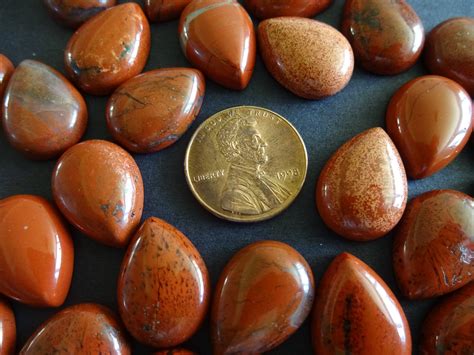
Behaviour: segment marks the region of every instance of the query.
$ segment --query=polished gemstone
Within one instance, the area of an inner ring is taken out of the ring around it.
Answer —
[[[407,180],[402,161],[392,141],[382,128],[372,128],[356,136],[347,142],[336,151],[326,164],[319,177],[316,192],[317,207],[320,215],[327,226],[335,232],[349,239],[361,241],[372,240],[383,236],[393,229],[402,216],[407,200]]]
[[[307,317],[311,309],[314,295],[314,282],[311,269],[305,260],[295,249],[284,243],[273,241],[261,241],[249,245],[237,253],[229,262],[223,270],[215,289],[211,318],[211,331],[214,350],[214,355],[229,354],[259,354],[270,350],[283,342],[296,331]]]
[[[20,355],[53,354],[96,354],[131,355],[131,349],[127,341],[125,333],[112,311],[105,307],[97,304],[86,304],[73,305],[61,311],[42,324],[35,333],[30,338],[20,352]]]
[[[9,305],[4,299],[0,298],[0,355],[12,355],[15,353],[16,335],[16,323],[14,314]]]
[[[401,290],[406,297],[413,299],[427,298],[441,295],[452,291],[474,280],[474,199],[463,193],[451,190],[435,190],[423,194],[410,201],[396,234],[393,252],[393,259],[395,275]]]
[[[313,313],[312,328],[313,347],[314,353],[319,355],[348,354],[374,354],[397,355],[411,355],[411,338],[409,326],[403,310],[395,296],[386,284],[373,269],[356,257],[347,253],[342,253],[334,259],[324,274],[317,292]]]
[[[106,113],[108,129],[116,141],[128,150],[139,153],[149,153],[158,151],[167,147],[180,138],[192,123],[199,112],[204,98],[205,86],[204,78],[198,70],[186,68],[166,68],[148,72],[135,77],[126,82],[116,90],[109,100]]]
[[[101,95],[108,94],[125,81],[139,74],[143,69],[147,61],[150,49],[150,28],[145,15],[138,4],[130,2],[115,6],[98,14],[79,28],[70,39],[65,50],[65,64],[67,73],[82,90],[90,94]]]
[[[473,123],[472,101],[470,97],[462,87],[452,80],[438,76],[423,76],[412,80],[401,87],[392,98],[387,110],[386,117],[387,131],[397,147],[406,167],[407,173],[411,178],[418,179],[432,175],[445,167],[456,157],[466,144],[471,134]]]
[[[352,46],[357,63],[368,71],[378,74],[389,75],[397,74],[406,70],[413,66],[421,53],[425,39],[424,30],[421,20],[411,6],[405,0],[346,0],[344,10],[342,24],[342,32],[348,39]]]
[[[100,12],[116,4],[116,0],[43,0],[44,3],[52,17],[60,23],[69,27],[76,28]]]
[[[150,21],[158,22],[162,22],[171,20],[178,19],[184,9],[192,0],[145,0],[145,11]]]
[[[461,17],[450,19],[438,25],[431,31],[427,37],[424,53],[425,64],[431,73],[447,77],[457,82],[465,88],[471,96],[474,96],[474,17]]]
[[[141,174],[134,160],[125,150],[110,142],[99,140],[89,140],[76,145],[66,151],[58,161],[54,169],[52,179],[52,190],[55,201],[64,216],[74,225],[84,233],[93,239],[101,243],[112,246],[125,247],[139,223],[142,215],[144,194]]]
[[[56,307],[62,305],[68,293],[72,276],[74,261],[74,252],[72,240],[61,219],[60,215],[48,201],[40,197],[31,195],[16,195],[0,200],[0,275],[0,293],[25,304],[40,307]]]
[[[312,17],[321,12],[331,5],[333,0],[276,0],[245,0],[245,5],[248,10],[259,19],[264,19],[283,16]]]
[[[3,95],[9,81],[14,70],[14,67],[12,63],[7,57],[2,54],[0,54],[0,107],[3,100]],[[0,108],[0,114],[1,112],[1,106]]]
[[[247,87],[252,75],[255,63],[256,51],[256,42],[253,24],[245,9],[235,0],[194,0],[186,7],[181,16],[179,27],[179,32],[182,48],[189,61],[209,78],[221,85],[231,89],[241,90]]]
[[[474,354],[474,281],[467,285],[446,298],[432,309],[425,320],[423,326],[421,339],[420,354],[425,355],[452,354]]]
[[[129,247],[123,261],[118,284],[118,298],[120,315],[130,333],[142,343],[158,348],[175,346],[189,339],[197,331],[205,316],[208,308],[210,288],[208,272],[202,257],[194,246],[179,230],[162,220],[154,217],[146,220],[136,234]]]
[[[8,140],[13,147],[27,156],[34,159],[50,159],[56,157],[80,140],[86,129],[88,116],[86,103],[81,95],[73,85],[59,72],[45,64],[32,60],[25,60],[19,64],[11,78],[5,94],[3,109],[3,128]]]
[[[353,53],[350,45],[343,35],[334,28],[321,22],[310,19],[291,17],[280,17],[266,20],[260,23],[258,28],[259,46],[260,52],[267,69],[278,82],[296,95],[309,99],[319,99],[335,94],[343,89],[348,83],[353,73],[354,61]]]

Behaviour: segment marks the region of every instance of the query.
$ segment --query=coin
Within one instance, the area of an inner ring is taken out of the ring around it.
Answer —
[[[308,162],[306,149],[303,140],[295,128],[284,118],[276,113],[264,108],[249,106],[240,106],[227,109],[215,114],[202,123],[191,138],[185,157],[185,173],[188,185],[199,202],[212,213],[221,218],[237,222],[256,222],[271,218],[282,212],[294,201],[301,189],[305,180]]]

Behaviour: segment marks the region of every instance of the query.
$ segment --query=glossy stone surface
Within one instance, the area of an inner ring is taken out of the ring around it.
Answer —
[[[68,293],[72,276],[74,261],[74,255],[73,242],[58,213],[51,203],[39,196],[27,195],[16,195],[0,200],[0,275],[0,293],[18,301],[32,306],[43,307],[56,307],[62,305]]]
[[[474,354],[474,281],[445,299],[434,307],[430,312],[424,322],[422,330],[420,354],[424,355],[451,354]]]
[[[14,69],[15,69],[12,63],[7,57],[0,53],[0,103],[4,102],[3,101],[3,95],[8,83],[10,78],[13,73]],[[1,112],[1,107],[0,109],[0,114]]]
[[[120,315],[130,333],[142,343],[155,347],[170,347],[178,345],[191,337],[200,326],[206,314],[208,308],[210,288],[208,272],[202,257],[192,243],[178,230],[166,222],[154,217],[147,219],[138,231],[132,241],[123,260],[118,285],[118,299]]]
[[[97,304],[89,304],[85,303],[69,307],[56,314],[40,326],[36,332],[32,335],[19,354],[23,355],[46,354],[98,354],[127,355],[131,354],[131,349],[127,342],[125,333],[112,311],[105,307]]]
[[[405,0],[347,0],[345,4],[341,29],[342,33],[347,37],[352,46],[357,63],[366,70],[377,74],[388,75],[398,74],[412,67],[420,55],[423,48],[425,37],[423,25],[419,17],[410,5]]]
[[[424,58],[426,66],[431,73],[447,77],[457,82],[467,90],[471,96],[474,96],[474,18],[470,17],[462,17],[458,18],[453,18],[443,22],[434,28],[427,37],[424,53]]]
[[[11,78],[5,94],[5,98],[3,106],[3,126],[7,139],[13,147],[27,156],[34,159],[50,159],[59,155],[80,140],[86,129],[88,116],[86,103],[81,95],[73,85],[60,73],[48,65],[32,60],[25,60],[19,64]]]
[[[60,23],[69,27],[76,28],[100,12],[116,4],[116,0],[43,0],[44,3],[51,16]]]
[[[258,241],[240,250],[228,263],[222,272],[215,289],[211,318],[211,333],[214,351],[214,355],[229,354],[257,354],[268,351],[282,343],[298,329],[310,312],[314,296],[314,282],[311,268],[300,254],[288,245],[280,242],[272,241]]]
[[[315,354],[323,355],[328,354],[374,354],[397,355],[411,355],[411,338],[409,326],[403,310],[395,296],[383,280],[368,265],[349,253],[342,253],[334,259],[324,274],[317,292],[313,313],[312,328],[313,349]]]
[[[441,170],[453,160],[465,146],[471,134],[473,122],[472,104],[471,99],[465,90],[455,82],[447,78],[436,76],[423,76],[412,80],[401,87],[394,95],[389,104],[386,115],[387,131],[400,152],[408,174],[411,178],[418,179],[427,177]]]
[[[15,351],[16,339],[16,324],[15,317],[8,303],[0,297],[0,355],[13,355]]]
[[[147,61],[150,49],[150,28],[145,15],[138,4],[130,2],[115,6],[98,14],[78,29],[70,39],[65,50],[65,64],[67,73],[80,89],[90,94],[99,95],[108,94],[125,81],[139,74],[143,69]]]
[[[354,61],[353,53],[349,43],[342,34],[332,27],[321,22],[309,19],[293,17],[283,17],[265,20],[258,25],[259,50],[266,67],[273,77],[282,85],[296,95],[309,99],[320,99],[337,93],[347,85],[353,73]]]
[[[84,233],[96,241],[111,246],[122,247],[126,245],[139,223],[142,215],[144,195],[142,178],[139,169],[134,160],[125,150],[110,142],[99,140],[89,140],[76,145],[65,152],[58,161],[54,169],[52,177],[52,189],[54,200],[65,217],[74,225]]]
[[[181,46],[187,58],[193,65],[204,73],[210,79],[227,88],[238,90],[242,90],[248,85],[254,69],[256,53],[256,42],[253,24],[245,9],[235,0],[194,0],[186,7],[181,16],[179,26],[179,31]]]
[[[167,68],[152,71],[142,74],[127,81],[115,91],[109,100],[106,113],[108,129],[116,141],[128,150],[139,153],[149,153],[158,151],[167,147],[180,138],[192,123],[199,112],[204,98],[205,86],[204,78],[198,70],[186,68]]]
[[[145,6],[145,12],[149,20],[155,22],[162,22],[171,20],[178,19],[184,9],[192,0],[145,0],[144,4]]]
[[[326,164],[319,177],[316,190],[317,208],[321,217],[327,226],[335,232],[349,239],[361,241],[372,240],[383,236],[393,229],[402,216],[406,205],[407,197],[407,180],[402,161],[392,141],[382,128],[372,128],[354,137],[339,148],[332,156]]]
[[[245,6],[253,15],[260,19],[264,19],[283,16],[307,17],[310,18],[323,11],[332,4],[332,0],[253,0],[245,0]]]
[[[185,349],[174,349],[170,350],[166,350],[155,352],[154,355],[195,355],[197,354],[193,352]]]
[[[411,299],[427,298],[441,295],[452,291],[474,280],[474,202],[473,198],[461,192],[450,190],[435,190],[423,194],[410,201],[404,216],[398,228],[394,242],[393,259],[395,275],[403,295]]]

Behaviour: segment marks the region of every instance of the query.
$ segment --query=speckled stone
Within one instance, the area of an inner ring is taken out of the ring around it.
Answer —
[[[420,350],[421,355],[457,354],[465,355],[474,354],[474,282],[471,283],[460,289],[433,307],[423,323]]]
[[[382,128],[372,128],[354,137],[338,149],[328,161],[320,174],[316,190],[317,207],[320,215],[327,226],[337,233],[349,239],[361,241],[372,240],[383,236],[393,229],[402,216],[406,205],[407,197],[407,180],[402,161],[392,141]]]
[[[394,272],[403,295],[411,299],[417,299],[434,297],[453,291],[474,280],[474,246],[473,242],[474,230],[474,199],[463,193],[451,190],[435,190],[423,194],[410,201],[396,234],[394,242],[393,254]]]
[[[54,200],[64,216],[75,226],[88,236],[99,242],[110,246],[125,247],[138,226],[142,215],[144,198],[143,183],[140,171],[132,156],[120,147],[112,143],[101,140],[90,140],[78,144],[67,150],[58,161],[53,171],[52,178],[52,189]]]
[[[204,96],[205,88],[205,81],[203,75],[198,70],[187,68],[165,68],[148,72],[132,78],[119,87],[110,98],[106,109],[107,124],[109,131],[117,142],[130,151],[140,153],[152,153],[165,148],[176,142],[192,123],[200,111]]]
[[[162,22],[171,20],[178,19],[184,9],[192,0],[145,0],[145,12],[149,20],[155,22]]]
[[[259,19],[266,19],[276,17],[285,16],[306,17],[310,18],[323,11],[332,4],[333,0],[255,0],[245,0],[245,6],[251,13]]]
[[[14,314],[9,305],[4,299],[0,298],[0,355],[12,355],[15,353],[16,339],[16,323]]]
[[[410,355],[412,347],[410,329],[402,308],[395,296],[383,280],[366,264],[351,254],[342,253],[333,260],[323,276],[316,295],[313,313],[312,329],[313,347],[314,353],[320,355],[349,354],[359,354]]]
[[[354,61],[353,53],[350,45],[343,35],[334,28],[321,22],[309,19],[293,17],[280,17],[266,20],[260,23],[258,28],[259,48],[264,62],[268,70],[279,83],[298,96],[309,99],[320,99],[337,93],[347,85],[353,73]]]
[[[378,74],[387,75],[392,75],[400,73],[412,67],[421,54],[423,48],[425,37],[423,25],[419,17],[410,5],[405,0],[346,0],[344,10],[341,31],[348,39],[352,46],[357,63],[368,71]]]
[[[233,354],[258,354],[269,351],[282,343],[298,329],[310,313],[314,296],[314,282],[311,269],[304,258],[294,249],[287,244],[275,241],[260,241],[249,245],[238,252],[228,263],[222,272],[215,289],[212,307],[211,320],[211,333],[214,351],[214,355]]]
[[[443,22],[434,28],[428,35],[424,52],[424,58],[426,66],[431,73],[447,77],[457,82],[465,88],[471,96],[474,96],[474,17],[460,17],[458,18],[453,18]]]
[[[72,28],[76,28],[100,12],[116,4],[116,0],[42,0],[51,15],[55,20],[64,25]]]
[[[115,6],[98,14],[81,26],[70,39],[65,50],[65,65],[67,74],[80,89],[90,94],[99,95],[108,94],[125,81],[139,74],[143,69],[147,61],[150,49],[150,27],[145,15],[138,4],[130,2]]]
[[[428,75],[419,77],[408,82],[399,89],[390,100],[386,115],[387,132],[393,140],[399,151],[410,177],[416,179],[424,178],[438,172],[454,160],[467,143],[471,134],[473,124],[472,120],[473,116],[471,99],[467,92],[458,84],[450,79],[438,76]]]
[[[205,316],[208,308],[210,288],[208,272],[202,257],[192,243],[178,230],[166,222],[152,216],[146,220],[136,234],[129,247],[122,264],[118,285],[118,299],[120,315],[130,333],[142,343],[155,347],[172,347],[178,345],[187,340],[197,331]]]
[[[58,355],[81,354],[96,354],[131,355],[131,348],[127,342],[125,333],[112,311],[103,306],[95,304],[79,304],[67,308],[58,313],[41,325],[35,333],[30,338],[20,352],[20,355],[54,354]]]
[[[86,103],[81,95],[73,85],[60,73],[48,65],[32,60],[25,60],[18,65],[11,78],[5,94],[2,120],[4,131],[9,142],[13,147],[28,157],[34,159],[50,159],[58,156],[81,139],[86,129],[88,116]]]
[[[6,88],[10,78],[13,73],[14,69],[15,69],[11,61],[4,55],[0,53],[0,115],[1,113],[1,103],[3,102],[3,98],[4,92]]]

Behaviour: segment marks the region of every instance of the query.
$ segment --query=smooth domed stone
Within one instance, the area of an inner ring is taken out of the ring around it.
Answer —
[[[398,74],[412,67],[421,54],[425,38],[422,22],[411,6],[405,0],[347,0],[344,9],[341,31],[348,39],[353,49],[356,60],[365,70],[378,74],[387,75]]]
[[[193,352],[185,349],[175,349],[171,350],[166,350],[155,352],[154,355],[195,355],[197,354]]]
[[[197,331],[205,316],[208,308],[210,288],[207,268],[200,254],[191,242],[178,230],[169,224],[155,217],[151,217],[146,220],[136,234],[128,249],[122,264],[118,285],[118,299],[120,315],[130,333],[142,343],[155,347],[170,347],[178,345],[187,340]]]
[[[167,147],[180,138],[192,123],[200,110],[204,96],[205,88],[204,78],[198,70],[186,68],[166,68],[148,72],[135,77],[126,82],[116,90],[109,100],[106,113],[108,128],[115,140],[128,150],[139,153],[149,153],[158,151]]]
[[[343,253],[334,259],[324,274],[316,296],[313,314],[312,327],[312,333],[314,353],[319,355],[348,354],[374,354],[397,355],[411,355],[411,338],[409,326],[403,310],[395,296],[383,280],[366,264],[351,254]]]
[[[51,67],[40,62],[32,60],[25,60],[18,65],[11,78],[5,94],[3,109],[3,128],[8,140],[13,147],[27,156],[34,159],[50,159],[59,155],[80,140],[86,129],[88,116],[86,103],[81,95],[73,85],[61,74]]]
[[[162,22],[171,20],[178,19],[184,9],[192,0],[145,0],[145,11],[150,21],[157,22]]]
[[[235,0],[193,0],[182,13],[179,25],[179,32],[182,49],[189,61],[209,78],[221,85],[231,89],[242,90],[248,85],[254,69],[256,53],[256,42],[253,24],[245,9]]]
[[[245,0],[245,5],[248,10],[259,19],[264,19],[283,16],[312,17],[321,12],[331,5],[333,0],[277,0],[279,1],[271,0]]]
[[[0,293],[25,304],[41,307],[56,307],[62,305],[68,293],[72,276],[74,261],[74,255],[73,242],[58,213],[48,201],[40,197],[31,195],[16,195],[0,200],[0,275]]]
[[[54,169],[52,179],[52,188],[54,200],[65,217],[74,225],[84,233],[96,241],[110,246],[125,247],[139,223],[142,215],[144,195],[142,178],[139,169],[134,160],[125,150],[110,142],[99,140],[89,140],[76,145],[65,152],[58,161]]]
[[[411,299],[428,298],[448,293],[474,280],[474,200],[468,195],[452,190],[437,190],[425,193],[410,201],[404,216],[397,230],[394,245],[393,254],[394,272],[403,295]]]
[[[423,324],[420,350],[420,354],[425,355],[452,354],[474,354],[474,281],[454,293],[435,306],[428,315]]]
[[[472,129],[472,104],[471,99],[465,90],[455,82],[447,78],[436,76],[423,76],[412,80],[401,87],[392,98],[387,109],[386,117],[387,131],[400,152],[408,174],[413,179],[425,178],[441,170],[453,160],[463,148],[469,139]]]
[[[13,355],[15,351],[16,337],[16,326],[15,317],[10,307],[6,302],[6,301],[0,298],[0,355]]]
[[[296,95],[309,99],[320,99],[337,93],[347,85],[353,73],[354,61],[353,53],[350,44],[343,35],[334,28],[321,22],[310,19],[291,17],[282,17],[265,20],[259,24],[258,31],[260,53],[267,69],[278,82]]]
[[[283,342],[296,331],[307,317],[311,309],[314,296],[314,281],[310,267],[305,260],[297,251],[286,244],[274,241],[261,241],[249,245],[238,252],[229,262],[224,269],[215,288],[211,318],[211,334],[215,355],[228,354],[257,354],[271,350]]]
[[[347,142],[336,151],[326,164],[319,177],[316,192],[317,208],[322,219],[329,228],[340,235],[352,240],[363,241],[372,240],[383,236],[393,229],[402,216],[406,205],[407,197],[407,180],[402,161],[392,141],[382,128],[372,128],[356,136]]]
[[[461,17],[447,20],[434,28],[427,37],[424,53],[425,64],[431,73],[447,77],[457,82],[465,88],[471,96],[474,96],[474,18],[470,17]]]
[[[1,54],[0,55],[0,105],[3,101],[3,95],[9,81],[14,70],[14,67],[11,61],[5,56]],[[1,112],[1,107],[0,109],[0,114]]]
[[[36,333],[31,336],[21,351],[19,355],[53,354],[98,354],[127,355],[131,354],[131,348],[127,342],[125,333],[112,311],[103,306],[95,304],[80,304],[66,308],[52,317],[40,326]]]
[[[113,7],[98,14],[79,28],[70,39],[65,50],[65,61],[66,71],[79,88],[90,94],[101,95],[108,94],[125,81],[139,74],[143,69],[147,61],[150,49],[150,30],[148,22],[140,6],[135,3],[125,3]]]
[[[66,26],[74,28],[78,27],[92,17],[104,10],[115,5],[117,0],[43,0],[44,3],[52,17],[60,23]]]

